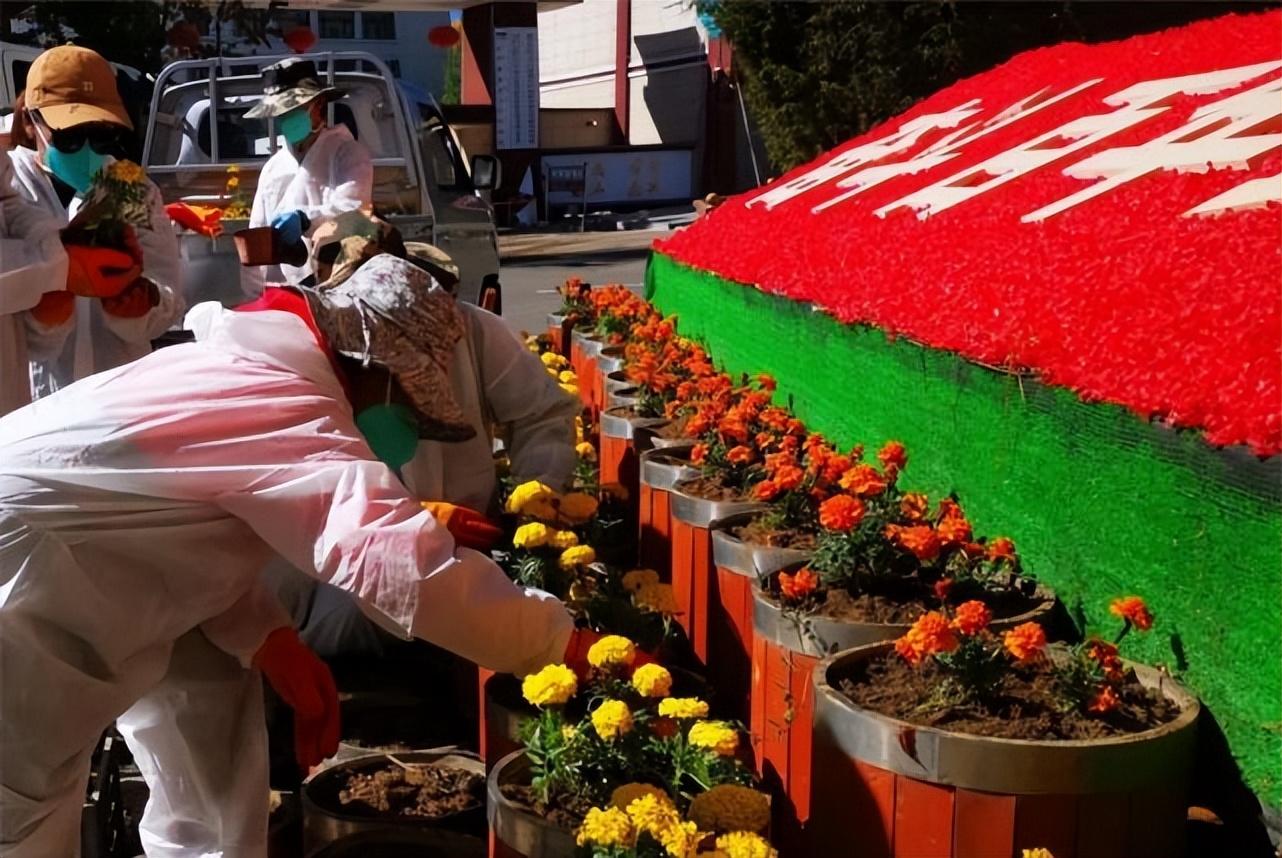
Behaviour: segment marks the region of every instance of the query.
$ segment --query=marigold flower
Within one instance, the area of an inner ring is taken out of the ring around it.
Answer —
[[[636,783],[629,783],[618,787],[611,793],[610,805],[625,811],[632,802],[646,795],[651,795],[661,800],[671,803],[671,799],[665,791],[660,788],[650,784]]]
[[[621,583],[626,590],[634,593],[638,592],[647,585],[659,583],[660,577],[657,571],[650,569],[634,569],[624,574]]]
[[[505,503],[505,509],[508,513],[519,514],[524,513],[527,505],[540,501],[548,501],[555,497],[555,492],[549,487],[537,481],[529,481],[516,487]]]
[[[1022,858],[1054,858],[1054,856],[1048,849],[1042,848],[1036,848],[1032,849],[1022,849]]]
[[[1121,678],[1123,671],[1123,665],[1116,645],[1098,638],[1092,638],[1086,643],[1086,656],[1099,665],[1106,678],[1116,680]]]
[[[633,729],[633,715],[625,702],[611,699],[605,701],[592,712],[590,719],[594,730],[601,739],[609,741],[628,733]]]
[[[555,352],[546,352],[540,355],[540,359],[544,366],[557,369],[563,368],[568,365],[568,361],[561,355]]]
[[[765,794],[748,787],[732,784],[720,784],[696,796],[689,807],[688,816],[702,831],[724,833],[736,831],[761,832],[770,822],[770,800]]]
[[[1151,629],[1153,624],[1153,618],[1143,599],[1137,596],[1128,596],[1113,601],[1110,605],[1110,613],[1122,619],[1141,631],[1147,631]]]
[[[723,722],[715,721],[700,721],[691,726],[687,739],[691,745],[711,750],[722,756],[730,756],[736,753],[739,743],[738,731]]]
[[[580,491],[568,494],[561,498],[559,508],[560,514],[573,523],[580,524],[589,520],[596,514],[599,504],[596,498]]]
[[[987,546],[987,557],[989,561],[995,561],[1004,559],[1012,561],[1015,557],[1015,545],[1011,539],[1004,537],[999,537],[990,541]]]
[[[139,184],[145,180],[145,174],[140,166],[132,161],[124,160],[116,160],[107,168],[110,178],[129,184]]]
[[[706,718],[709,711],[708,703],[697,698],[667,698],[660,701],[658,708],[658,714],[663,717],[678,719],[685,719]]]
[[[579,539],[576,533],[570,530],[561,530],[553,533],[547,543],[554,548],[564,550],[577,546],[579,543]]]
[[[581,442],[576,445],[576,454],[585,461],[590,462],[595,462],[597,458],[597,453],[595,448],[590,442]]]
[[[896,651],[912,663],[917,664],[925,657],[954,651],[958,648],[959,642],[946,617],[941,612],[925,612],[919,617],[900,640],[905,642],[902,647],[896,642]],[[906,653],[910,650],[912,655]]]
[[[1026,663],[1035,661],[1042,657],[1047,642],[1044,630],[1037,622],[1026,622],[1005,633],[1003,640],[1004,648],[1019,662]]]
[[[669,584],[656,582],[644,585],[636,593],[633,600],[635,605],[643,610],[668,616],[672,616],[681,612],[680,605],[676,598],[674,588]]]
[[[915,522],[924,520],[928,511],[928,498],[924,493],[908,492],[901,497],[900,504],[900,512],[907,519]]]
[[[794,465],[787,465],[778,469],[772,478],[774,483],[779,487],[781,491],[791,491],[797,489],[804,480],[805,474],[802,469]]]
[[[578,378],[576,373],[571,370],[563,370],[558,373],[557,380],[564,385],[578,385]]]
[[[726,834],[718,837],[715,842],[718,851],[724,854],[728,858],[777,858],[778,853],[761,835],[751,832],[741,831]]]
[[[522,525],[517,529],[513,537],[513,543],[515,547],[528,550],[546,545],[554,532],[544,524],[535,522]]]
[[[887,488],[887,482],[884,478],[874,467],[864,464],[858,464],[849,469],[840,479],[840,484],[842,488],[857,496],[864,497],[872,497],[880,494]]]
[[[669,854],[685,858],[688,852],[687,839],[679,813],[666,794],[647,793],[636,798],[627,806],[626,811],[638,835],[645,833],[650,835],[662,845]]]
[[[803,567],[794,574],[779,572],[778,581],[780,592],[784,600],[791,601],[802,601],[818,589],[820,577],[808,567]]]
[[[733,464],[745,465],[751,463],[755,458],[755,453],[749,446],[739,445],[730,449],[727,453],[727,460]]]
[[[951,578],[944,578],[935,582],[933,586],[934,594],[939,601],[945,602],[952,589],[954,582]]]
[[[571,397],[578,397],[580,392],[578,386],[574,384],[560,383],[559,386],[565,393]]]
[[[661,665],[650,663],[639,667],[634,671],[631,682],[634,689],[643,696],[649,698],[665,698],[670,694],[673,680],[671,673]]]
[[[819,522],[827,530],[837,532],[849,532],[859,525],[866,513],[866,507],[859,499],[843,494],[837,494],[824,501],[819,508]]]
[[[531,704],[538,707],[563,705],[577,693],[577,678],[573,670],[563,664],[547,665],[536,673],[526,676],[522,682],[522,695]]]
[[[596,559],[595,550],[591,546],[579,545],[563,550],[558,562],[561,569],[568,570],[593,563]]]
[[[772,392],[777,388],[776,380],[771,376],[764,373],[757,374],[757,383],[760,388],[765,391]]]
[[[838,484],[841,478],[852,466],[852,461],[850,457],[842,454],[833,454],[824,461],[819,476],[826,484]]]
[[[1098,690],[1094,698],[1088,706],[1089,711],[1101,714],[1106,713],[1115,709],[1120,705],[1120,701],[1111,685],[1103,684]]]
[[[753,497],[757,500],[765,502],[773,501],[782,491],[781,487],[773,480],[767,479],[759,482],[754,486],[753,493]]]
[[[945,544],[954,545],[968,542],[972,536],[972,528],[969,522],[961,515],[950,515],[943,518],[937,525],[937,532]]]
[[[917,525],[910,527],[896,528],[893,538],[896,543],[917,557],[919,561],[926,563],[938,557],[943,544],[937,532],[928,525]]]
[[[905,634],[894,641],[894,649],[897,654],[914,667],[920,664],[924,657],[924,653],[919,651],[912,640]]]
[[[958,606],[955,612],[952,627],[964,635],[971,636],[978,634],[988,627],[992,618],[990,612],[984,604],[977,600],[970,600]]]
[[[902,470],[906,467],[907,461],[906,449],[902,443],[897,441],[888,441],[876,455],[883,467],[889,468],[893,467],[897,470]]]
[[[604,809],[598,808],[591,808],[577,832],[576,841],[577,846],[618,847],[630,847],[635,839],[635,832],[631,821],[626,812],[614,807]]]
[[[592,644],[587,652],[587,660],[591,666],[602,669],[617,666],[625,667],[631,665],[635,659],[636,653],[635,644],[627,638],[617,635],[606,635]]]
[[[690,457],[691,464],[699,465],[703,464],[706,460],[707,455],[709,451],[707,444],[695,444],[691,450]]]

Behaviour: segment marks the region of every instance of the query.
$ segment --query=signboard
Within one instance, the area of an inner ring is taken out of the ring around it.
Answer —
[[[513,28],[495,28],[494,33],[494,68],[495,78],[496,148],[501,150],[538,148],[539,77],[537,27],[517,27]]]
[[[693,149],[652,149],[625,151],[545,154],[542,159],[549,178],[548,201],[551,205],[578,204],[581,194],[578,188],[563,190],[550,185],[553,174],[568,168],[586,172],[586,196],[595,207],[619,204],[652,204],[662,202],[688,202],[693,194]]]

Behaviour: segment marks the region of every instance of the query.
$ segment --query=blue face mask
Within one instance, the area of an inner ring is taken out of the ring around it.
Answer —
[[[287,142],[293,146],[305,141],[312,131],[312,118],[308,108],[299,108],[285,114],[279,121],[280,132]]]
[[[87,193],[92,184],[93,178],[105,165],[107,156],[94,151],[86,142],[77,152],[67,153],[49,144],[45,150],[44,163],[54,175],[81,194]]]
[[[414,457],[419,442],[418,425],[414,412],[406,406],[397,404],[379,404],[365,409],[356,416],[356,423],[376,456],[393,470],[397,471]]]

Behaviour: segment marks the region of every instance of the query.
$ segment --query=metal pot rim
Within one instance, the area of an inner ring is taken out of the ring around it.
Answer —
[[[759,578],[793,563],[807,561],[814,553],[798,549],[759,545],[747,542],[734,535],[730,529],[747,524],[759,515],[761,511],[751,511],[731,515],[712,523],[712,540],[714,564],[730,572],[747,577]]]
[[[673,518],[691,526],[709,529],[713,523],[739,513],[765,510],[769,505],[760,502],[743,500],[717,501],[702,498],[683,491],[681,487],[691,481],[687,479],[674,484],[670,489],[670,507]]]
[[[648,418],[636,416],[629,405],[619,405],[603,411],[600,416],[600,430],[602,435],[615,438],[631,439],[635,437],[638,429],[666,425],[669,421],[664,418]]]
[[[487,778],[487,818],[494,836],[504,844],[522,851],[520,840],[544,841],[549,850],[536,853],[547,858],[554,855],[572,856],[574,848],[574,833],[561,828],[547,820],[519,808],[502,794],[501,787],[523,775],[529,766],[523,749],[511,753],[502,758],[494,765]]]

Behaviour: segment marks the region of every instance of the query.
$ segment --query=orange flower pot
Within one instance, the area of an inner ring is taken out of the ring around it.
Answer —
[[[603,346],[602,342],[579,331],[573,331],[571,335],[570,358],[571,366],[578,378],[579,397],[594,422],[597,418],[600,408],[596,398],[595,361]]]
[[[671,535],[670,488],[678,482],[693,477],[699,472],[689,465],[689,446],[648,450],[640,455],[639,518],[639,566],[656,570],[666,579],[670,579],[672,554]]]
[[[572,328],[572,322],[564,316],[557,314],[548,314],[546,331],[554,352],[568,358],[569,353],[570,335]]]

